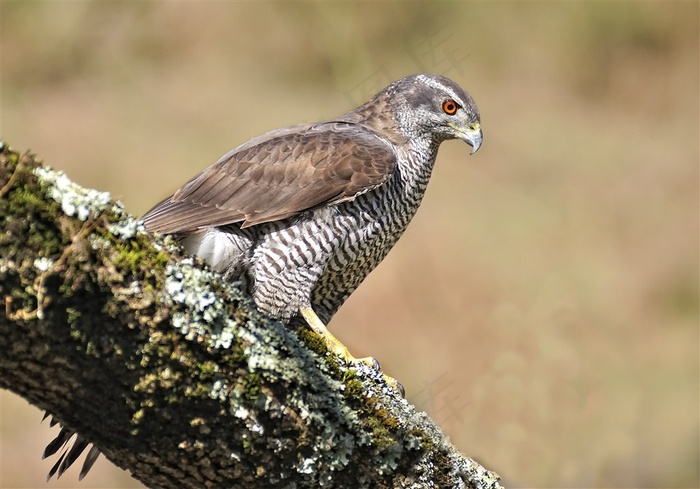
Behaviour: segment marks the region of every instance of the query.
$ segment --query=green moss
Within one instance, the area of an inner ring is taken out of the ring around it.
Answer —
[[[41,214],[48,210],[53,210],[46,207],[54,205],[57,209],[58,206],[54,201],[47,201],[33,189],[28,188],[26,184],[13,190],[8,199],[7,205],[9,213],[20,216],[31,214]]]
[[[262,379],[259,373],[254,372],[250,372],[244,377],[245,381],[243,385],[244,389],[243,396],[246,399],[253,401],[257,399],[260,395],[260,390]]]
[[[17,164],[19,160],[19,153],[12,151],[9,147],[5,142],[0,140],[0,149],[2,153],[8,160],[7,167],[8,169],[13,170],[15,169]]]
[[[323,358],[328,369],[332,376],[339,379],[343,379],[348,374],[353,375],[352,370],[348,369],[337,355],[330,353],[321,336],[304,324],[297,328],[297,336],[301,339],[305,346],[318,355]]]
[[[209,397],[210,388],[200,383],[190,386],[185,389],[185,396],[189,398],[205,398]]]
[[[128,241],[124,242],[120,241],[116,241],[114,245],[118,253],[113,258],[113,264],[119,268],[127,270],[133,274],[139,273],[138,272],[145,254],[144,250],[140,249],[137,244],[132,241]]]
[[[108,235],[112,240],[115,253],[111,258],[112,263],[118,268],[133,275],[138,275],[143,274],[145,270],[150,276],[162,276],[169,261],[169,256],[162,251],[154,249],[142,235],[128,240],[114,240],[114,236]]]
[[[200,379],[205,380],[211,379],[219,370],[218,366],[215,362],[211,361],[207,361],[200,363],[198,370]]]
[[[67,316],[67,321],[71,326],[73,325],[81,318],[82,314],[78,309],[72,307],[68,307],[66,310]]]
[[[348,397],[360,400],[362,395],[365,390],[362,383],[359,379],[354,378],[344,381],[346,388],[344,393]]]
[[[303,325],[298,328],[297,333],[298,336],[310,350],[321,356],[325,356],[328,351],[321,337],[309,328]]]
[[[381,420],[373,416],[368,416],[365,421],[366,425],[369,429],[372,443],[380,453],[397,446],[397,441],[388,428],[382,424]]]
[[[86,345],[85,346],[85,353],[91,356],[98,357],[99,355],[99,350],[95,344],[94,342],[88,341]]]
[[[374,412],[374,415],[379,419],[383,426],[392,431],[396,430],[400,427],[400,423],[391,413],[391,411],[385,408],[381,408]]]
[[[49,257],[59,254],[66,243],[60,240],[61,233],[57,233],[53,225],[54,221],[61,212],[57,203],[46,200],[21,179],[31,177],[33,175],[26,175],[19,178],[15,185],[0,201],[2,215],[8,216],[22,216],[21,218],[9,218],[4,224],[6,232],[0,237],[0,246],[10,246],[9,250],[2,255],[6,256],[15,255],[21,252],[23,248],[30,248],[37,251],[40,256]],[[42,219],[27,219],[23,216],[42,215]],[[20,166],[19,172],[27,172],[24,168]]]

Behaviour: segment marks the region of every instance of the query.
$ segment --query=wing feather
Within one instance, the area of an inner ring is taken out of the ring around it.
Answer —
[[[396,168],[396,157],[390,144],[363,126],[345,122],[329,122],[312,125],[301,125],[274,131],[254,139],[233,150],[188,182],[173,195],[160,202],[143,217],[147,229],[166,233],[190,233],[204,228],[240,222],[245,227],[287,218],[316,207],[349,200],[386,182]]]

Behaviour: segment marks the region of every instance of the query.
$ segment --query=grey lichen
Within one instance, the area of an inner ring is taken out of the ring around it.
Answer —
[[[142,221],[136,219],[129,215],[127,215],[115,223],[110,223],[107,227],[108,231],[114,235],[124,240],[128,240],[139,234],[146,234],[146,231]],[[119,214],[123,214],[123,209],[120,203],[118,202],[114,204],[119,208],[113,210],[118,210]]]
[[[128,240],[138,235],[145,235],[146,231],[143,223],[126,212],[121,202],[117,201],[112,201],[110,193],[85,188],[71,181],[63,172],[47,167],[40,166],[34,169],[34,173],[40,184],[44,187],[46,196],[54,200],[61,205],[62,211],[68,216],[75,217],[82,221],[86,221],[91,217],[95,218],[105,211],[110,211],[112,219],[107,225],[107,229],[116,239]]]
[[[50,269],[54,265],[54,260],[50,258],[44,257],[40,257],[34,260],[34,266],[39,272],[44,272]]]
[[[46,195],[60,204],[62,209],[65,214],[72,217],[76,217],[82,221],[86,221],[91,215],[97,215],[108,207],[111,203],[111,197],[109,193],[85,188],[78,185],[73,182],[62,172],[43,167],[37,167],[34,172],[40,183],[47,188]]]
[[[309,481],[333,480],[332,472],[340,470],[348,463],[348,457],[355,447],[356,440],[352,433],[356,429],[357,415],[344,401],[342,382],[325,377],[321,370],[308,370],[309,363],[323,364],[323,360],[303,348],[282,325],[255,314],[242,323],[229,316],[221,296],[241,294],[230,284],[222,283],[219,274],[196,267],[190,258],[167,267],[164,301],[174,306],[173,325],[190,341],[206,338],[209,346],[218,349],[230,348],[233,341],[239,341],[243,347],[247,370],[252,374],[262,375],[268,382],[281,382],[299,387],[308,386],[308,389],[294,389],[287,400],[288,407],[282,406],[263,395],[256,404],[258,408],[281,415],[276,411],[292,408],[309,431],[322,431],[317,445],[313,446],[311,454],[299,460],[295,467],[297,473],[309,476]],[[233,388],[229,393],[230,410],[236,417],[244,421],[250,436],[265,436],[264,428],[256,418],[256,411],[248,408],[240,401],[246,397],[247,391]],[[223,378],[213,380],[209,390],[209,397],[222,399],[229,390]],[[338,422],[342,423],[343,429],[338,432]]]
[[[213,272],[194,267],[192,258],[187,258],[178,263],[168,265],[166,269],[165,288],[162,295],[164,303],[173,306],[182,306],[173,309],[172,324],[177,329],[189,340],[207,336],[212,348],[230,348],[235,338],[236,321],[228,315],[226,308],[211,285],[215,277]]]
[[[285,327],[254,312],[241,321],[230,316],[222,297],[232,296],[242,301],[247,300],[234,285],[223,282],[220,275],[198,267],[191,258],[167,266],[163,300],[173,308],[172,323],[188,341],[201,341],[205,338],[210,348],[227,349],[236,341],[242,346],[248,372],[263,376],[267,382],[291,384],[301,388],[290,391],[286,406],[281,406],[263,393],[258,398],[256,408],[280,415],[279,410],[293,408],[306,430],[321,431],[309,453],[299,459],[294,468],[298,474],[307,478],[309,484],[329,488],[337,483],[337,474],[344,469],[358,449],[372,457],[378,473],[388,475],[396,471],[405,451],[426,452],[426,440],[442,440],[444,436],[423,413],[419,413],[404,399],[398,399],[395,392],[383,381],[381,373],[367,366],[352,367],[340,366],[341,373],[363,382],[363,398],[376,400],[369,411],[384,410],[401,428],[402,436],[378,440],[346,400],[347,384],[329,377],[330,368],[323,358],[303,348]],[[248,431],[244,439],[266,436],[265,430],[258,418],[257,409],[250,409],[242,402],[248,394],[245,389],[231,388],[222,377],[214,376],[208,390],[208,397],[229,401],[230,412],[243,421]],[[469,459],[452,456],[456,480],[461,480],[458,474],[479,476],[481,480],[488,479],[482,467]],[[430,436],[417,435],[426,425],[431,427]],[[492,476],[493,484],[485,487],[498,487],[497,476]],[[309,370],[308,364],[318,365],[318,369]],[[440,451],[450,452],[446,447],[435,447]],[[425,487],[439,487],[426,481]],[[430,478],[433,474],[427,470],[426,477]]]
[[[377,469],[380,474],[389,474],[396,469],[404,450],[420,450],[422,446],[419,437],[408,434],[402,442],[396,440],[384,446],[377,445],[371,432],[367,432],[356,411],[349,406],[345,398],[346,384],[329,377],[325,361],[314,353],[304,349],[281,324],[255,315],[242,323],[229,316],[221,296],[241,294],[228,283],[221,283],[220,275],[196,267],[192,260],[186,259],[167,267],[164,301],[173,306],[173,325],[190,341],[206,338],[209,346],[216,349],[229,348],[235,339],[242,344],[248,372],[261,374],[269,383],[281,382],[303,388],[291,392],[286,404],[298,414],[300,420],[310,431],[322,431],[310,452],[295,465],[296,471],[323,486],[325,480],[330,484],[334,479],[333,474],[344,469],[355,451],[367,446],[378,461]],[[383,381],[380,373],[369,367],[342,367],[352,371],[354,378],[370,380],[364,396],[384,399],[395,394]],[[251,436],[263,436],[264,432],[253,411],[238,402],[246,396],[245,390],[231,388],[230,411],[245,422]],[[220,398],[229,390],[224,380],[218,377],[210,384],[209,397]],[[258,404],[264,410],[278,410],[282,407],[263,396]],[[402,399],[396,402],[410,413],[410,405]],[[321,369],[309,371],[308,364],[317,364]]]

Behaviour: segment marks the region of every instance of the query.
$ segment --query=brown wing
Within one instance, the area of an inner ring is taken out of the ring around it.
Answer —
[[[188,182],[172,196],[159,203],[142,217],[148,230],[166,233],[186,233],[209,227],[239,222],[245,227],[286,218],[321,205],[337,203],[351,199],[384,183],[396,168],[396,158],[390,145],[373,133],[359,125],[342,122],[329,122],[312,125],[301,125],[274,131],[254,139],[226,154],[221,159]]]

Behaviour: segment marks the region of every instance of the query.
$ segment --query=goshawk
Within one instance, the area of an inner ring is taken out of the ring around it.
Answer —
[[[143,220],[147,230],[179,236],[188,252],[198,256],[227,277],[241,279],[261,312],[285,322],[298,315],[304,318],[310,327],[325,339],[328,347],[349,363],[356,361],[325,326],[341,305],[392,248],[416,212],[428,183],[440,143],[448,139],[460,139],[471,145],[473,154],[482,142],[479,113],[474,101],[457,83],[438,75],[418,74],[394,82],[363,105],[343,115],[321,122],[277,129],[253,139],[230,151],[144,215]]]

